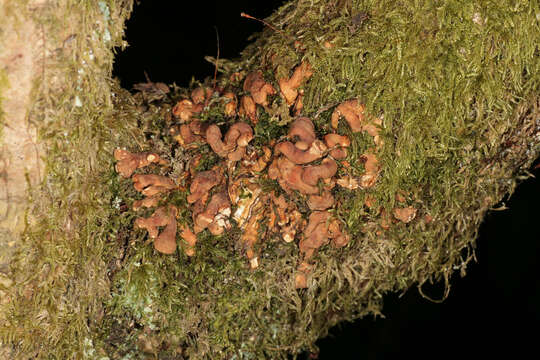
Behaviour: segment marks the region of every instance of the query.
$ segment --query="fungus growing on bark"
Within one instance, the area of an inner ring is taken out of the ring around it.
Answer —
[[[190,186],[190,193],[187,198],[188,203],[192,204],[202,199],[202,202],[206,202],[210,189],[217,185],[221,182],[222,170],[219,168],[213,168],[215,169],[200,172],[196,173],[194,177]]]
[[[349,235],[344,233],[341,229],[338,219],[331,219],[331,214],[327,211],[314,211],[309,215],[308,223],[303,233],[303,236],[299,244],[300,251],[303,256],[303,260],[297,270],[296,283],[297,288],[306,287],[307,273],[305,266],[310,264],[307,262],[314,256],[317,250],[331,240],[334,247],[342,247],[346,245],[350,239]]]
[[[288,136],[294,143],[297,148],[301,150],[305,150],[309,149],[312,144],[316,139],[315,129],[313,123],[309,118],[305,117],[299,117],[291,124],[289,129]]]
[[[242,161],[243,171],[251,173],[251,175],[256,176],[261,175],[257,173],[261,173],[267,166],[272,156],[272,150],[267,146],[263,146],[261,149],[262,154],[259,155],[256,149],[252,149],[248,151]]]
[[[254,125],[258,122],[257,115],[256,105],[252,97],[248,95],[246,95],[241,97],[241,105],[239,111],[239,115],[248,117]]]
[[[272,179],[277,180],[280,185],[286,192],[290,192],[292,190],[296,190],[304,194],[316,194],[320,191],[317,186],[310,185],[304,182],[302,178],[303,170],[304,170],[302,166],[296,164],[284,157],[278,157],[270,166],[268,172],[269,177]]]
[[[132,153],[126,150],[120,149],[118,148],[114,150],[114,158],[118,161],[115,167],[116,171],[123,177],[128,178],[132,175],[135,170],[149,165],[152,163],[156,163],[162,165],[166,165],[167,161],[163,160],[157,153],[148,152]]]
[[[379,134],[379,130],[382,123],[382,117],[375,117],[365,114],[365,106],[356,99],[352,99],[344,102],[337,106],[337,107],[332,114],[331,119],[331,124],[334,129],[338,129],[339,119],[343,116],[353,132],[357,132],[364,131],[373,137],[375,144],[378,150],[383,144],[383,142]]]
[[[184,240],[185,244],[183,248],[185,254],[190,257],[195,255],[196,251],[195,249],[197,241],[197,238],[194,232],[187,226],[182,226],[180,229],[180,235],[183,240]]]
[[[181,145],[186,148],[191,148],[196,147],[195,143],[204,141],[204,135],[208,125],[198,120],[194,120],[186,124],[176,125],[170,128],[169,132],[177,142]]]
[[[352,99],[344,102],[337,106],[337,107],[332,114],[331,119],[331,124],[334,129],[337,129],[340,117],[343,116],[351,128],[352,132],[359,132],[363,130],[363,125],[365,116],[364,112],[366,107],[356,99]]]
[[[326,157],[328,158],[323,159],[320,165],[311,165],[305,167],[302,173],[302,179],[306,184],[316,186],[320,178],[321,179],[328,179],[335,175],[337,171],[337,163],[333,159]]]
[[[194,231],[196,234],[207,228],[214,235],[221,235],[226,228],[231,228],[228,219],[231,214],[231,205],[226,192],[219,192],[214,194],[213,194],[206,208],[201,209],[204,205],[200,200],[193,212]]]
[[[308,222],[303,234],[304,235],[299,244],[300,252],[302,253],[305,260],[311,259],[317,249],[329,242],[328,225],[328,221],[330,217],[330,213],[327,211],[313,211],[309,217]]]
[[[276,145],[274,149],[276,154],[283,154],[287,159],[296,164],[306,164],[314,161],[321,158],[326,148],[323,142],[319,140],[315,140],[307,150],[302,150],[297,147],[292,143],[288,141],[282,142]]]
[[[313,74],[311,67],[308,62],[303,62],[296,67],[292,75],[289,79],[285,78],[282,78],[278,81],[281,92],[286,101],[289,106],[293,104],[296,99],[298,95],[298,89],[304,80],[309,79]]]
[[[270,213],[269,227],[275,232],[279,232],[281,235],[283,240],[288,243],[293,241],[296,235],[296,233],[301,231],[303,227],[303,222],[302,215],[296,208],[294,203],[287,201],[284,195],[276,196],[274,192],[270,195],[272,211]]]
[[[312,210],[325,210],[331,208],[334,204],[335,200],[332,194],[328,191],[324,191],[322,195],[311,195],[308,199],[307,203],[309,208]]]
[[[253,213],[245,224],[240,240],[245,249],[246,255],[250,263],[250,268],[253,269],[257,268],[259,265],[258,257],[254,248],[259,236],[258,232],[264,215],[263,207],[261,202],[257,202],[252,210],[253,210]]]
[[[133,211],[138,211],[141,207],[149,208],[157,206],[161,198],[161,194],[156,194],[156,195],[148,197],[142,198],[144,199],[134,201],[132,207]]]
[[[245,153],[247,145],[253,139],[253,130],[248,124],[241,122],[237,122],[231,126],[225,135],[224,141],[222,141],[222,135],[221,131],[217,125],[210,125],[206,131],[206,140],[215,153],[222,157],[226,157],[231,161],[237,161],[241,159]]]
[[[409,206],[410,207],[400,208],[394,208],[393,210],[393,214],[396,219],[401,221],[404,223],[408,223],[414,219],[416,215],[417,209],[413,207]]]
[[[229,101],[225,103],[225,106],[224,111],[225,115],[229,117],[233,117],[236,116],[236,112],[237,102],[236,95],[232,92],[228,92],[223,95],[224,98],[229,99]]]
[[[288,137],[295,142],[287,141],[279,143],[274,147],[276,155],[282,154],[295,164],[306,164],[314,161],[322,157],[327,148],[325,144],[316,138],[314,126],[311,120],[305,117],[300,117],[293,122],[289,128]]]
[[[334,159],[339,160],[345,159],[347,156],[347,150],[346,148],[350,146],[350,140],[347,136],[334,133],[324,135],[324,139],[326,146],[330,149],[330,154]]]
[[[203,104],[195,104],[188,99],[181,100],[173,107],[172,112],[174,116],[185,122],[190,120],[194,114],[200,113],[203,109]]]
[[[361,156],[361,158],[364,162],[365,172],[360,178],[359,185],[364,188],[368,188],[373,186],[377,180],[380,168],[379,166],[377,157],[372,153],[366,153]]]
[[[149,218],[137,218],[134,225],[138,228],[142,228],[147,230],[150,238],[154,239],[154,248],[158,251],[165,254],[173,254],[176,250],[176,237],[177,225],[176,218],[178,211],[176,207],[171,205],[158,208]],[[160,234],[158,227],[162,227],[165,227]]]
[[[332,245],[337,248],[343,247],[347,245],[348,244],[350,240],[350,236],[342,231],[340,225],[340,223],[338,219],[333,219],[329,224],[328,229],[329,235],[332,241]]]
[[[249,92],[254,102],[265,107],[268,105],[268,95],[272,95],[275,94],[275,90],[271,84],[266,82],[263,77],[262,72],[259,70],[250,73],[247,75],[243,86],[243,90]]]
[[[349,175],[347,175],[338,179],[337,179],[336,183],[340,186],[347,189],[352,190],[353,190],[357,189],[360,185],[357,179],[356,178]]]
[[[158,175],[152,174],[135,174],[132,178],[134,184],[134,188],[141,193],[146,196],[151,197],[155,195],[175,189],[177,186],[173,180],[165,176]]]
[[[262,191],[261,187],[257,183],[250,182],[249,178],[243,177],[245,178],[240,178],[229,184],[228,190],[231,201],[236,207],[233,218],[237,223],[240,228],[242,228],[252,213],[254,213],[254,205],[259,201],[259,197]]]
[[[210,98],[214,92],[211,88],[201,87],[197,87],[199,88],[194,89],[191,94],[191,98],[194,104],[196,105],[200,104],[204,104],[206,100]]]

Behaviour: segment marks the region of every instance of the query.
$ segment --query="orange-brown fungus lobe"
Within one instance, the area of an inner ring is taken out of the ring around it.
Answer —
[[[330,154],[333,158],[339,160],[347,158],[347,152],[346,148],[350,146],[350,140],[347,136],[341,135],[335,133],[331,133],[324,136],[324,140],[327,146],[327,147],[331,149]]]
[[[219,168],[206,171],[200,172],[195,175],[190,186],[190,193],[187,197],[188,203],[192,204],[200,200],[206,203],[210,189],[217,185],[221,182],[222,173]]]
[[[194,256],[196,252],[195,248],[197,242],[197,238],[194,232],[187,226],[182,226],[180,229],[180,235],[183,240],[184,240],[185,244],[182,245],[186,246],[184,248],[184,253],[188,256]]]
[[[134,184],[134,188],[141,193],[146,196],[150,197],[160,193],[166,192],[177,188],[177,186],[173,180],[167,177],[159,175],[151,174],[143,175],[145,174],[135,174],[132,178]]]
[[[213,235],[221,235],[225,229],[230,227],[228,220],[231,213],[231,205],[226,192],[219,192],[214,194],[205,209],[200,209],[202,203],[199,206],[195,206],[199,209],[194,210],[193,216],[194,224],[194,232],[198,233],[208,228]]]
[[[145,199],[134,201],[132,207],[134,211],[136,211],[143,207],[148,208],[154,207],[157,206],[161,198],[160,194],[156,194],[156,195],[148,197],[143,198]]]
[[[335,201],[335,200],[333,196],[329,191],[325,191],[322,195],[311,195],[308,199],[307,203],[309,208],[312,210],[325,210],[330,208],[334,205]]]
[[[282,154],[293,163],[298,164],[306,164],[314,161],[322,157],[327,148],[323,142],[315,138],[314,126],[311,119],[302,117],[295,120],[291,125],[288,135],[292,140],[298,139],[294,145],[291,141],[287,141],[277,144],[274,149],[276,155]]]
[[[297,272],[295,276],[295,287],[298,289],[307,288],[308,274],[312,271],[313,265],[312,265],[307,262],[303,262],[297,267]]]
[[[282,94],[286,101],[289,106],[293,104],[296,99],[298,95],[298,89],[304,80],[309,79],[313,74],[311,67],[308,62],[303,62],[296,67],[294,71],[292,76],[288,79],[284,78],[279,79],[278,83]]]
[[[322,246],[326,244],[331,240],[335,247],[343,247],[349,242],[350,238],[348,235],[343,233],[339,225],[339,221],[335,219],[331,220],[331,214],[327,211],[313,211],[309,217],[308,223],[302,235],[304,235],[299,244],[300,251],[303,256],[303,260],[297,269],[298,273],[295,279],[297,288],[303,288],[307,286],[307,271],[306,266],[309,265],[308,260],[313,257],[318,249]]]
[[[244,173],[247,172],[252,174],[254,176],[258,176],[261,174],[256,174],[263,171],[267,166],[272,156],[272,150],[267,146],[263,146],[261,150],[262,154],[259,155],[258,151],[254,149],[249,150],[246,155],[242,161],[243,168],[240,170]]]
[[[264,214],[261,203],[260,202],[252,209],[254,214],[250,216],[243,230],[240,240],[244,247],[245,247],[246,255],[250,262],[251,269],[255,269],[259,266],[258,257],[255,251],[254,247],[258,239],[259,235],[258,233]]]
[[[200,113],[203,109],[203,104],[194,104],[191,100],[185,99],[180,101],[173,107],[172,111],[173,115],[178,118],[185,122],[190,120],[194,114]]]
[[[129,178],[133,173],[137,169],[147,166],[152,163],[157,163],[161,165],[165,165],[168,163],[161,158],[158,154],[149,152],[133,153],[126,150],[120,149],[114,149],[114,158],[118,161],[115,167],[116,171],[124,178]]]
[[[309,149],[305,150],[298,149],[293,143],[287,141],[280,143],[275,146],[275,154],[282,154],[288,159],[292,162],[296,164],[306,164],[314,161],[321,158],[323,154],[326,149],[326,147],[321,141],[317,140],[312,143]]]
[[[278,181],[280,185],[286,192],[290,192],[292,190],[296,190],[304,194],[316,194],[320,191],[317,186],[310,185],[304,182],[302,178],[303,170],[304,170],[302,166],[295,164],[286,158],[280,157],[273,162],[270,166],[268,174],[270,178]]]
[[[236,96],[233,92],[228,92],[223,95],[224,99],[225,98],[230,100],[225,104],[224,112],[226,116],[230,117],[234,117],[236,114],[237,101]]]
[[[364,110],[365,112],[365,106],[356,99],[352,99],[344,102],[337,106],[337,107],[332,114],[331,119],[331,124],[334,129],[337,129],[340,117],[343,116],[351,128],[352,132],[359,132],[363,130],[364,119],[365,117]]]
[[[191,94],[191,98],[194,104],[199,105],[197,104],[202,104],[213,95],[213,91],[211,88],[207,88],[199,87],[195,89],[194,89]]]
[[[241,98],[241,106],[239,111],[239,115],[248,117],[252,122],[252,123],[256,124],[257,122],[257,114],[256,105],[252,97],[248,95],[246,95]]]
[[[177,125],[170,128],[170,133],[179,144],[186,148],[190,148],[197,147],[195,143],[204,141],[204,135],[208,124],[202,122],[198,120],[193,120],[187,124]]]
[[[393,214],[396,219],[401,221],[405,223],[408,223],[414,219],[416,215],[417,209],[409,206],[410,207],[400,208],[394,208],[393,210]]]
[[[275,91],[271,84],[266,82],[264,79],[261,71],[255,71],[247,75],[243,86],[243,90],[250,92],[254,102],[265,107],[268,105],[268,101],[267,96],[275,94]]]
[[[206,140],[216,154],[222,157],[228,157],[229,160],[233,161],[237,161],[241,159],[245,153],[247,145],[253,138],[253,130],[247,123],[237,122],[231,126],[225,135],[225,141],[221,140],[222,136],[221,131],[217,125],[210,125],[206,132]]]
[[[299,244],[300,252],[304,255],[304,259],[308,260],[314,255],[316,250],[327,243],[329,242],[328,225],[328,221],[330,217],[330,213],[327,211],[315,211],[310,214],[307,225],[304,231],[304,235]]]
[[[314,186],[318,183],[319,179],[327,179],[332,177],[336,174],[337,170],[337,163],[333,159],[329,158],[322,159],[321,165],[311,165],[304,168],[302,175],[302,179],[306,184]]]
[[[340,223],[337,219],[333,219],[330,223],[328,229],[329,234],[331,239],[332,239],[332,245],[337,248],[343,247],[347,245],[348,244],[350,240],[350,236],[347,234],[342,232],[340,225]]]
[[[296,235],[296,233],[301,231],[304,225],[301,213],[296,208],[295,204],[287,201],[283,194],[278,197],[273,193],[269,196],[273,206],[270,207],[274,210],[270,213],[269,227],[275,232],[279,231],[281,234],[284,241],[288,243],[293,241]]]
[[[373,186],[377,180],[380,168],[378,162],[377,158],[374,154],[370,153],[365,153],[367,154],[363,154],[361,158],[364,160],[365,173],[360,177],[359,185],[364,188],[368,188]]]
[[[315,141],[316,137],[314,126],[312,122],[309,118],[304,117],[300,117],[291,124],[288,134],[288,137],[293,140],[294,144],[298,149],[303,150],[307,150],[312,144]]]
[[[154,239],[154,248],[158,251],[165,254],[171,254],[175,252],[176,248],[176,235],[177,227],[176,218],[178,211],[176,207],[170,205],[167,207],[164,206],[159,208],[148,218],[137,218],[134,225],[138,228],[143,228],[148,231],[150,238]],[[159,233],[158,227],[162,227],[165,226],[161,233]]]

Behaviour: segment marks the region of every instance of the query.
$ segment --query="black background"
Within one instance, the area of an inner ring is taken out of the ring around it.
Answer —
[[[320,348],[319,359],[457,358],[462,359],[498,355],[520,358],[530,350],[537,359],[540,330],[540,288],[538,255],[540,248],[540,182],[536,179],[529,179],[520,185],[513,196],[504,202],[511,210],[491,212],[484,221],[477,244],[477,263],[471,263],[464,278],[454,275],[450,296],[443,304],[436,304],[423,299],[414,288],[403,294],[392,294],[385,296],[384,319],[367,318],[333,328],[328,337],[317,341]],[[116,56],[114,76],[118,77],[125,88],[131,89],[134,83],[145,82],[144,71],[148,73],[150,80],[187,86],[192,77],[200,80],[213,75],[214,67],[202,58],[206,55],[217,56],[216,28],[219,35],[220,58],[235,58],[248,43],[247,39],[252,33],[262,31],[263,25],[255,21],[239,17],[241,11],[261,19],[271,14],[284,1],[202,1],[190,3],[183,1],[146,1],[139,2],[127,24],[127,40],[131,46]],[[435,297],[443,291],[441,285],[425,289]]]

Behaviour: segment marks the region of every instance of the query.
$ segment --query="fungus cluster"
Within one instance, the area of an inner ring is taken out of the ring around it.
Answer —
[[[131,153],[117,148],[114,155],[117,161],[116,170],[125,178],[131,177],[135,188],[145,197],[133,203],[133,209],[158,207],[149,218],[136,218],[135,226],[147,231],[157,251],[168,254],[175,253],[177,232],[182,240],[183,251],[189,256],[196,255],[197,235],[206,230],[212,235],[219,236],[235,225],[241,230],[239,241],[252,269],[260,266],[260,254],[264,239],[272,237],[290,243],[297,241],[300,254],[295,281],[296,288],[307,288],[309,274],[314,265],[313,259],[318,249],[329,243],[338,249],[348,244],[350,237],[335,211],[340,205],[334,195],[336,185],[350,189],[368,188],[374,185],[380,170],[376,155],[382,144],[379,134],[381,119],[367,116],[363,105],[356,100],[348,100],[336,107],[331,117],[332,132],[318,138],[313,122],[307,117],[301,116],[303,91],[300,86],[314,74],[309,63],[302,63],[293,70],[292,76],[278,79],[279,92],[259,71],[232,74],[228,88],[197,88],[191,92],[190,97],[179,100],[172,110],[176,123],[169,128],[169,133],[189,157],[181,179],[185,180],[186,198],[191,217],[190,221],[179,224],[177,220],[179,210],[176,206],[160,204],[164,193],[181,190],[178,179],[152,174],[131,174],[151,164],[167,165],[157,153]],[[258,121],[258,107],[267,111],[273,101],[282,101],[295,117],[290,124],[286,138],[273,140],[257,147],[251,144],[254,137],[254,127]],[[340,118],[345,119],[353,133],[364,131],[373,137],[376,146],[362,155],[365,172],[360,178],[349,174],[338,177],[338,170],[350,168],[347,158],[351,140],[337,131]],[[231,120],[222,124],[200,116],[210,106],[221,106],[223,115]],[[206,170],[198,170],[203,154],[210,151],[217,160]],[[275,182],[278,187],[271,191],[263,191],[261,183]]]

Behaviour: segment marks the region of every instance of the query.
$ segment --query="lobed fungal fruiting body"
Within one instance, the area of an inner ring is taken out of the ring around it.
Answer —
[[[160,157],[157,153],[148,152],[134,153],[119,148],[114,150],[114,158],[118,161],[115,167],[116,171],[124,178],[129,178],[133,173],[137,169],[145,167],[153,163],[161,165],[165,165],[168,163]]]
[[[134,225],[138,228],[142,228],[147,230],[150,238],[154,239],[154,248],[158,251],[165,254],[173,254],[176,250],[176,235],[177,225],[176,218],[178,211],[176,207],[170,205],[166,207],[164,206],[158,208],[149,218],[137,218]],[[159,233],[158,227],[164,227],[161,233]]]
[[[176,222],[177,208],[171,205],[158,207],[151,217],[135,219],[135,227],[146,229],[157,251],[170,254],[175,251],[177,229],[180,233],[182,248],[187,257],[196,254],[197,234],[207,230],[214,236],[220,236],[235,223],[242,232],[238,240],[253,270],[260,265],[259,249],[263,246],[262,240],[273,235],[279,236],[284,242],[291,243],[298,239],[300,255],[295,281],[296,288],[307,288],[309,275],[314,266],[311,262],[319,248],[329,243],[338,248],[349,244],[350,238],[333,210],[340,205],[332,193],[336,184],[349,189],[366,188],[375,185],[380,169],[376,153],[383,144],[379,134],[381,119],[367,116],[364,105],[355,99],[345,101],[336,107],[331,117],[331,127],[336,131],[341,118],[345,119],[354,134],[363,130],[374,138],[375,147],[361,156],[366,171],[359,177],[353,177],[349,172],[351,166],[346,160],[351,142],[349,137],[335,132],[324,135],[322,139],[317,137],[314,124],[308,117],[298,115],[303,108],[301,84],[312,76],[313,72],[307,61],[295,67],[291,77],[278,80],[281,100],[297,117],[290,124],[286,139],[271,142],[256,148],[250,144],[255,135],[251,124],[258,124],[257,104],[267,111],[276,91],[272,85],[265,80],[261,71],[252,71],[243,79],[243,73],[232,74],[230,81],[233,87],[242,83],[243,94],[238,94],[232,89],[198,87],[191,92],[189,99],[181,99],[171,111],[178,123],[169,128],[169,133],[191,157],[187,160],[182,180],[189,189],[186,199],[191,213],[192,226],[185,224],[178,226]],[[133,203],[133,209],[158,206],[164,193],[180,189],[174,180],[165,176],[149,174],[133,175],[134,188],[147,197]],[[114,155],[119,161],[116,168],[122,176],[130,177],[134,170],[152,163],[167,164],[155,153],[130,154],[118,151]],[[198,117],[215,103],[212,98],[217,99],[225,116],[233,119],[237,116],[246,118],[250,123],[232,120],[223,136],[221,125],[210,120],[202,120]],[[218,156],[218,162],[209,170],[197,171],[207,149]],[[260,184],[265,180],[276,180],[281,191],[264,192]],[[396,209],[393,216],[406,222],[415,217],[405,209]],[[344,170],[345,176],[335,178],[340,168]],[[208,146],[202,153],[197,149]],[[157,227],[164,227],[160,234]]]
[[[289,79],[285,78],[279,79],[279,85],[282,95],[285,99],[286,103],[290,106],[294,103],[298,96],[298,89],[304,80],[309,79],[313,74],[311,67],[308,62],[304,62],[296,67],[292,75]]]
[[[275,90],[271,84],[266,82],[263,77],[261,70],[250,73],[246,76],[243,87],[244,91],[249,92],[254,102],[265,107],[268,105],[268,95],[272,95],[275,94]]]

